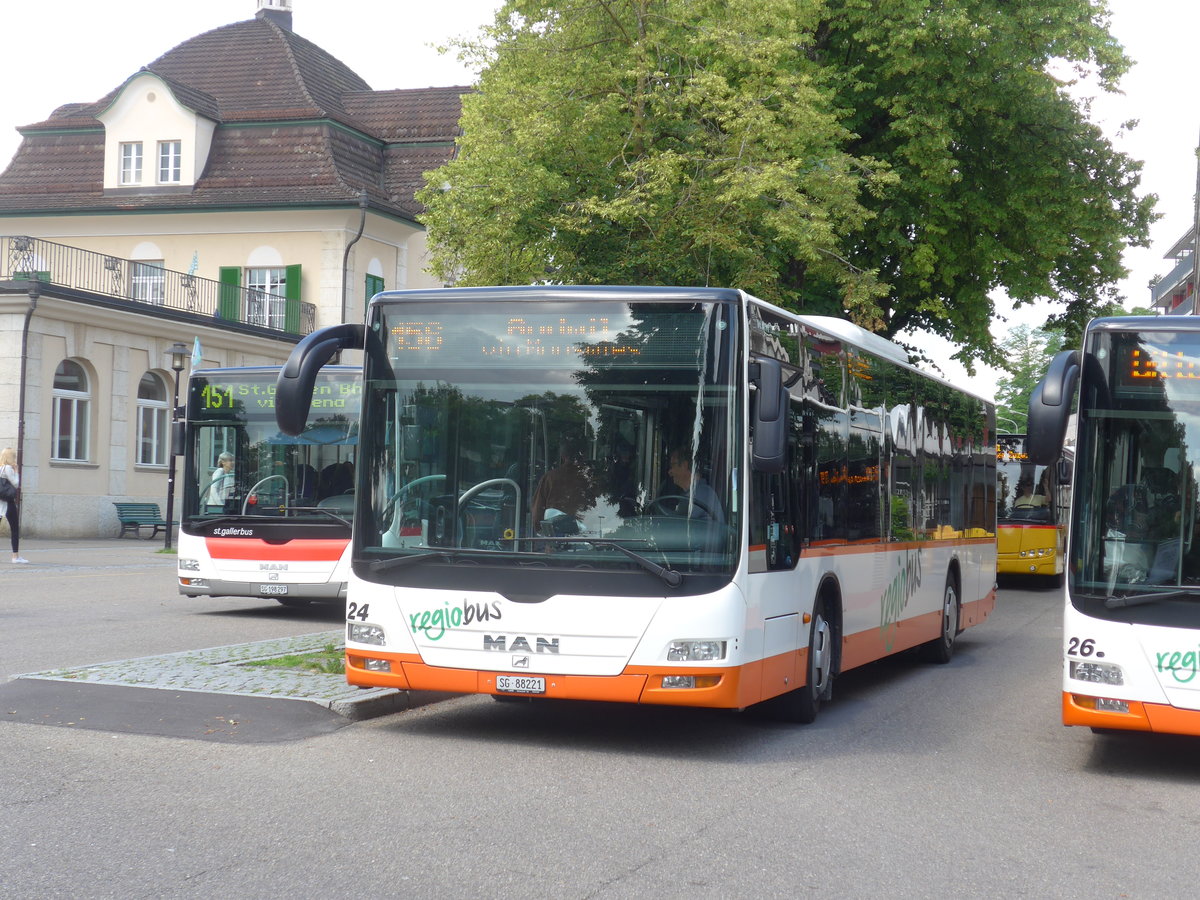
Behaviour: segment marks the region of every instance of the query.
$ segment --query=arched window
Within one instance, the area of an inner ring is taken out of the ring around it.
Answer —
[[[141,378],[138,389],[137,408],[137,429],[138,463],[142,465],[166,466],[167,462],[169,429],[167,389],[163,379],[155,373],[147,372]]]
[[[52,395],[52,458],[57,460],[84,461],[89,458],[90,406],[90,387],[87,375],[82,366],[71,360],[63,360],[56,369]]]

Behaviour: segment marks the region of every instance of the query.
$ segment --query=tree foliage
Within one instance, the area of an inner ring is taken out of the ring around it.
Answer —
[[[1057,323],[1076,324],[1113,297],[1124,245],[1145,243],[1151,200],[1136,197],[1139,165],[1115,150],[1049,67],[1065,59],[1112,89],[1129,63],[1108,32],[1104,2],[1065,0],[1034,4],[978,0],[508,0],[478,41],[461,49],[482,71],[477,91],[466,98],[457,157],[434,174],[422,194],[435,271],[462,284],[533,282],[732,285],[793,309],[844,315],[888,336],[911,329],[935,331],[959,345],[962,360],[1000,361],[988,328],[994,290],[1003,289],[1019,304],[1047,297],[1058,303]]]
[[[1044,374],[1054,354],[1065,346],[1061,331],[1044,330],[1021,325],[1012,328],[997,346],[1005,359],[1005,375],[999,378],[995,395],[998,426],[1001,430],[1023,433],[1028,414],[1028,401],[1031,393]]]

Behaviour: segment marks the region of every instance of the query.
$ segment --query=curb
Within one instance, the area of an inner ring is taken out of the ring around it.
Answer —
[[[322,706],[354,722],[399,712],[437,702],[457,695],[437,692],[375,688],[365,689],[347,684],[341,675],[251,666],[245,663],[287,655],[317,651],[331,644],[340,648],[344,632],[337,630],[292,637],[118,661],[66,669],[16,675],[14,679],[32,679],[244,696],[302,700]]]

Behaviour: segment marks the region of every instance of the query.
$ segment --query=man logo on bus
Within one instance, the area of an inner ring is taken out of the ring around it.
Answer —
[[[897,623],[911,598],[921,584],[921,567],[920,550],[906,552],[903,561],[898,560],[898,569],[896,574],[882,596],[880,627],[886,649],[889,653],[893,648]]]
[[[483,650],[505,652],[518,651],[522,653],[541,653],[558,654],[560,650],[559,637],[549,638],[538,636],[534,638],[535,645],[531,645],[529,638],[523,635],[511,636],[485,634],[483,638]]]

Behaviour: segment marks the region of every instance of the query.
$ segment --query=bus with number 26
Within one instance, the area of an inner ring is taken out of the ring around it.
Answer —
[[[290,606],[343,601],[346,597],[361,393],[360,371],[355,367],[329,366],[316,373],[304,429],[294,436],[280,432],[274,417],[279,366],[199,369],[190,376],[186,409],[182,513],[178,544],[178,581],[180,594],[265,598]]]
[[[829,698],[838,673],[913,648],[935,662],[948,662],[961,631],[986,620],[995,602],[995,431],[991,404],[917,371],[900,348],[843,320],[795,315],[734,289],[529,286],[382,292],[371,301],[365,323],[333,326],[303,338],[280,373],[275,409],[282,434],[304,434],[315,374],[334,351],[363,350],[363,398],[345,641],[347,679],[352,684],[494,695],[498,698],[556,698],[737,709],[763,704],[781,718],[808,723]]]
[[[1107,730],[1130,730],[1200,735],[1200,449],[1200,318],[1187,316],[1097,318],[1087,327],[1081,349],[1058,353],[1031,396],[1029,426],[1030,456],[1036,461],[1050,461],[1061,445],[1073,401],[1077,400],[1077,434],[1063,624],[1062,715],[1064,724]]]

